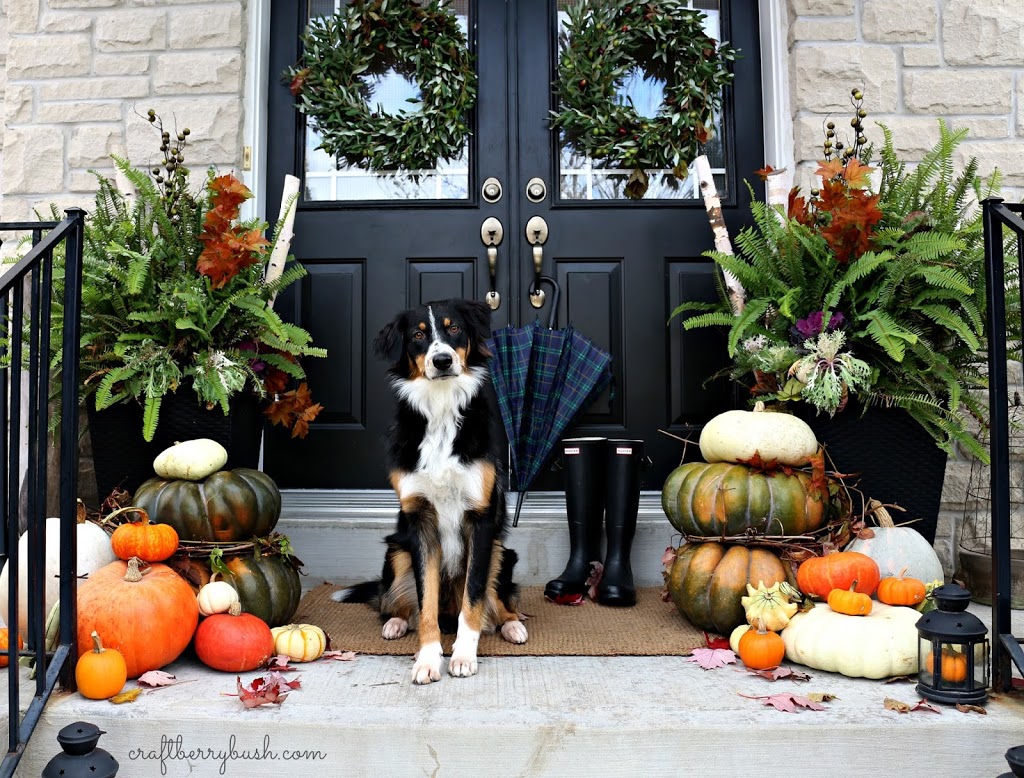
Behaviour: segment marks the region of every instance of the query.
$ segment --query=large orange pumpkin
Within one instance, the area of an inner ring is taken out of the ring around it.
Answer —
[[[118,650],[124,657],[129,678],[135,678],[147,671],[161,668],[175,660],[189,644],[197,625],[199,613],[196,598],[188,584],[166,565],[155,563],[140,571],[140,560],[116,561],[96,571],[78,586],[78,635],[79,657],[92,649],[91,633],[95,631],[102,634],[105,646]]]
[[[808,559],[799,566],[797,573],[798,588],[806,594],[815,596],[825,599],[833,589],[848,590],[855,587],[856,592],[870,595],[874,594],[880,581],[880,571],[877,563],[871,558],[859,552],[844,551]]]

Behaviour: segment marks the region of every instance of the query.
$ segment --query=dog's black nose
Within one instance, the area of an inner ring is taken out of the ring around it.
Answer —
[[[448,354],[438,354],[433,357],[433,364],[435,368],[441,371],[446,371],[451,368],[453,361],[452,356]]]

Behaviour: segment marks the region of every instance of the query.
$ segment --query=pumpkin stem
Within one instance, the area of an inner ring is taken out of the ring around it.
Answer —
[[[114,518],[124,513],[134,512],[135,513],[140,514],[141,518],[134,523],[150,524],[148,513],[142,508],[131,506],[127,506],[118,509],[109,514],[103,519],[103,523],[111,523]]]
[[[93,650],[94,653],[102,653],[106,650],[103,646],[99,635],[97,631],[93,630],[90,636],[93,642],[94,647]]]
[[[228,610],[228,614],[232,616],[236,616],[240,615],[242,611],[240,602],[236,600],[231,603]]]
[[[854,580],[851,585],[850,590],[852,592],[856,592],[856,588],[859,582],[858,580]]]
[[[767,628],[763,617],[759,616],[758,615],[756,627],[757,629],[757,634],[762,635],[767,634]]]
[[[756,413],[765,411],[765,403],[759,400],[755,404],[752,411]]]
[[[871,499],[868,505],[869,511],[873,513],[877,522],[879,527],[884,528],[894,528],[895,526],[890,513],[878,500]]]
[[[143,573],[140,569],[141,559],[137,557],[132,557],[127,562],[127,569],[123,579],[124,581],[134,583],[142,580],[143,576]]]
[[[897,577],[899,580],[903,580],[904,577],[908,569],[908,566],[904,566],[899,573]]]

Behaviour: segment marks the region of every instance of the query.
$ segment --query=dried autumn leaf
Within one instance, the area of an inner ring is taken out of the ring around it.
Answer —
[[[912,678],[908,676],[903,675],[899,676],[891,677],[882,682],[884,684],[888,684],[900,682],[916,683],[916,678]]]
[[[730,649],[730,644],[728,638],[704,631],[702,631],[705,641],[706,647],[713,649]]]
[[[267,704],[282,704],[289,692],[300,687],[300,680],[287,681],[280,673],[273,671],[265,675],[255,678],[248,687],[243,685],[240,676],[236,678],[236,686],[239,694],[230,696],[238,696],[246,708],[251,708]]]
[[[602,563],[597,561],[591,561],[590,566],[590,574],[585,584],[588,588],[588,594],[592,600],[597,600],[597,588],[603,576],[603,571],[604,567]]]
[[[972,712],[987,715],[987,710],[983,707],[971,704],[958,704],[954,707],[959,711],[964,713],[968,713]]]
[[[937,713],[941,713],[941,711],[931,705],[924,700],[920,700],[913,706],[907,703],[891,698],[885,698],[884,703],[884,708],[888,710],[893,710],[901,714],[919,711],[923,711]]]
[[[117,694],[109,698],[110,703],[121,704],[133,702],[142,694],[143,689],[138,687]]]
[[[289,672],[302,670],[289,664],[290,657],[287,655],[280,654],[270,658],[267,663],[266,667],[267,669],[279,672]]]
[[[585,604],[585,598],[583,594],[561,594],[553,598],[547,597],[548,601],[558,605],[579,606]]]
[[[839,698],[832,693],[822,692],[810,692],[805,696],[812,701],[820,703],[823,702],[829,702]]]
[[[766,165],[766,166],[753,172],[761,181],[767,181],[768,177],[772,175],[776,170],[770,165]]]
[[[705,670],[715,669],[723,667],[729,664],[736,663],[736,657],[733,651],[728,649],[694,648],[690,656],[684,657],[684,661],[693,662]]]
[[[159,687],[174,685],[178,682],[175,676],[160,670],[151,670],[139,676],[137,682],[140,686]]]
[[[323,659],[327,659],[337,661],[354,661],[357,656],[356,652],[352,651],[329,650],[324,652],[321,657]]]
[[[790,693],[779,693],[779,694],[759,696],[753,696],[741,694],[739,696],[749,699],[758,700],[767,706],[773,707],[777,710],[785,712],[796,713],[798,708],[806,708],[810,710],[821,711],[826,709],[826,707],[808,698]]]
[[[753,675],[761,677],[773,682],[779,680],[802,681],[809,681],[811,676],[802,672],[793,670],[790,668],[780,666],[774,668],[763,670],[753,670],[747,667],[747,672]]]
[[[670,546],[666,548],[661,560],[662,565],[667,568],[674,564],[676,557],[676,551],[677,550]]]

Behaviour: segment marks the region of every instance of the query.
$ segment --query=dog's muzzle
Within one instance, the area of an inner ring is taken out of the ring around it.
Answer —
[[[451,377],[458,375],[461,372],[453,354],[449,352],[442,351],[431,356],[428,362],[427,378],[431,379]]]

